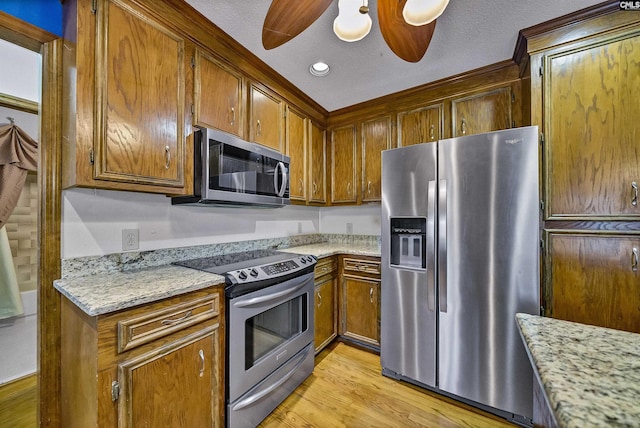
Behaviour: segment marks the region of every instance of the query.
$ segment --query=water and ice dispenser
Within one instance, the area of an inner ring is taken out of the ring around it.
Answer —
[[[426,269],[426,218],[422,217],[393,217],[389,219],[390,221],[390,263],[391,267],[414,269]]]

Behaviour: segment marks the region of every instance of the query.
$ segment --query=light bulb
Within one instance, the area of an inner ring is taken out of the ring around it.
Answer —
[[[334,22],[333,28],[337,37],[344,41],[351,42],[357,41],[362,39],[370,32],[372,25],[372,21],[368,13],[363,14],[359,10],[362,5],[362,0],[338,0],[339,13]]]
[[[403,17],[408,24],[415,26],[420,26],[428,24],[438,18],[443,13],[449,2],[449,0],[407,0],[407,1],[403,9]]]

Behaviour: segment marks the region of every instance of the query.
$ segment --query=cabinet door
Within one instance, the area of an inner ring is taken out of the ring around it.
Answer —
[[[118,373],[121,392],[118,405],[119,427],[215,427],[220,425],[218,386],[219,351],[217,348],[219,329],[211,327],[201,332],[147,353],[137,358],[126,361],[118,365]]]
[[[284,105],[282,101],[261,88],[251,85],[251,102],[250,139],[257,143],[271,148],[280,152],[284,151],[283,125]]]
[[[429,106],[405,112],[398,113],[398,147],[407,146],[427,142],[436,141],[442,138],[443,111],[441,103],[436,105]]]
[[[379,347],[379,292],[380,282],[368,281],[346,277],[343,277],[343,335]]]
[[[195,58],[194,107],[194,125],[217,129],[243,137],[243,111],[242,107],[243,79],[239,73],[223,65],[197,48]]]
[[[640,236],[603,236],[563,234],[550,233],[548,237],[548,257],[547,266],[549,276],[546,293],[549,294],[551,315],[555,318],[640,333],[640,273],[638,263],[638,251],[640,251]]]
[[[163,186],[184,187],[184,105],[185,101],[184,40],[159,23],[118,0],[108,0],[99,8],[96,73],[96,92],[95,145],[94,175],[98,179]]]
[[[344,127],[334,129],[331,133],[331,203],[357,202],[356,173],[356,129],[354,125],[349,125]]]
[[[286,152],[290,159],[289,180],[290,178],[290,199],[299,201],[306,202],[307,198],[307,179],[306,175],[307,169],[307,139],[308,135],[307,130],[307,125],[308,119],[303,115],[287,106],[286,123]]]
[[[372,202],[381,200],[381,154],[383,150],[390,149],[392,145],[391,141],[392,123],[390,116],[385,117],[365,122],[361,125],[361,140],[362,166],[361,170],[362,180],[362,202]]]
[[[317,353],[333,340],[337,335],[337,278],[334,276],[329,276],[315,284],[315,308],[314,321],[315,333],[314,337],[315,351]]]
[[[455,137],[499,130],[507,129],[512,127],[512,110],[513,94],[510,86],[457,99],[452,100],[452,135]]]
[[[545,105],[544,119],[547,180],[546,191],[547,217],[578,217],[589,218],[621,216],[639,220],[640,212],[633,183],[640,185],[640,107],[640,82],[638,68],[640,61],[640,34],[629,38],[602,45],[589,46],[581,50],[558,53],[547,58],[543,78]]]
[[[309,158],[310,162],[309,169],[310,184],[309,193],[310,193],[309,200],[310,202],[326,204],[326,156],[327,152],[326,145],[326,132],[318,125],[312,122],[310,128],[310,153]]]

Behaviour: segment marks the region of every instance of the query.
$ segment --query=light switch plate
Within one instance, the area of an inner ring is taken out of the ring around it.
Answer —
[[[122,229],[122,250],[125,251],[131,250],[135,250],[139,249],[139,229]]]

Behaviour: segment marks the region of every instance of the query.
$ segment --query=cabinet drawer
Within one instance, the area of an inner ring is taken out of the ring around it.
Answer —
[[[381,274],[380,267],[380,262],[376,261],[357,259],[343,258],[343,274],[348,275],[354,275],[358,276],[363,274],[378,276]]]
[[[117,325],[118,333],[118,353],[123,352],[170,334],[182,329],[220,315],[218,294],[171,306],[167,308],[147,313],[139,314],[123,321],[119,321]]]
[[[337,270],[337,257],[327,257],[320,259],[317,263],[315,267],[314,274],[315,272],[315,278],[317,279],[325,275],[331,274],[333,272]]]

